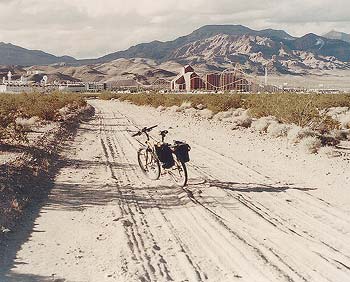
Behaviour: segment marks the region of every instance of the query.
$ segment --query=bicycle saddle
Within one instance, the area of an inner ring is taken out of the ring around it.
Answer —
[[[164,137],[169,133],[167,130],[162,130],[164,131],[160,131],[160,135]]]

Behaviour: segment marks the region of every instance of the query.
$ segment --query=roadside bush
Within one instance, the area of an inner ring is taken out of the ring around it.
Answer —
[[[316,137],[309,136],[301,140],[300,144],[307,153],[316,154],[321,147],[321,141]]]
[[[331,107],[338,107],[350,105],[350,95],[343,95],[339,94],[335,95],[323,94],[263,94],[261,95],[250,95],[245,104],[246,107],[250,108],[251,114],[255,117],[274,116],[281,122],[288,124],[295,124],[304,127],[308,126],[316,130],[329,130],[339,128],[339,123],[323,113],[322,110]]]
[[[206,107],[202,104],[199,104],[195,106],[195,109],[202,110],[206,109],[204,108]]]
[[[266,133],[268,128],[269,127],[271,123],[278,123],[277,119],[275,117],[271,116],[263,116],[265,117],[261,117],[253,122],[252,124],[252,128],[257,131],[261,133]]]
[[[156,109],[160,112],[162,112],[166,110],[166,107],[162,106],[160,106]]]
[[[335,130],[331,132],[332,136],[336,139],[342,141],[350,140],[350,129],[342,129],[338,130]]]
[[[234,113],[231,121],[233,125],[232,128],[232,129],[236,129],[238,127],[243,127],[248,128],[250,127],[252,123],[252,119],[249,115],[247,111],[240,111],[236,110]]]
[[[70,111],[86,105],[86,101],[82,95],[67,93],[55,93],[49,94],[33,93],[29,94],[23,93],[25,94],[0,94],[0,142],[6,139],[17,140],[19,139],[25,141],[25,136],[24,131],[37,120],[53,121],[61,118],[59,110],[65,107],[69,107]]]
[[[185,101],[180,105],[179,110],[181,111],[185,111],[183,110],[190,109],[192,107],[192,103],[189,101]]]
[[[202,109],[206,108],[210,110],[214,113],[216,113],[229,110],[229,109],[242,107],[244,102],[243,95],[237,94],[233,95],[221,94],[220,95],[214,94],[209,94],[205,95],[199,94],[124,94],[102,93],[99,97],[104,100],[118,99],[122,101],[128,100],[137,105],[147,105],[152,106],[156,108],[160,106],[170,107],[175,106],[181,106],[184,102],[188,102],[194,105],[201,105]]]
[[[122,96],[126,95],[128,94],[119,94],[108,92],[102,92],[102,93],[98,95],[99,99],[103,100],[107,100],[118,99]]]
[[[215,120],[219,120],[219,121],[231,118],[235,109],[232,108],[226,111],[220,112],[218,112],[214,117]]]
[[[30,131],[32,126],[39,122],[39,117],[33,116],[35,117],[27,118],[29,119],[25,118],[18,117],[15,121],[16,125],[20,126],[26,131]]]
[[[292,125],[290,129],[287,134],[287,137],[290,143],[295,144],[302,142],[300,141],[302,140],[309,137],[314,137],[316,136],[316,132],[315,132],[309,128],[306,127],[304,128],[301,127],[296,125]]]
[[[185,102],[195,105],[199,105],[212,111],[215,115],[214,119],[221,120],[232,116],[233,110],[238,108],[249,109],[249,113],[251,117],[256,118],[274,116],[278,122],[289,124],[295,124],[302,127],[309,127],[314,130],[323,131],[329,131],[340,128],[340,122],[335,120],[324,112],[324,109],[340,107],[350,107],[350,94],[298,94],[290,93],[268,94],[170,94],[123,94],[101,93],[101,99],[107,100],[114,99],[118,99],[122,101],[128,100],[137,105],[148,105],[156,108],[160,106],[167,107],[175,106],[180,107]],[[343,123],[346,127],[350,126],[347,119]]]
[[[350,112],[345,115],[341,117],[339,121],[340,121],[342,127],[346,129],[350,129]]]
[[[290,131],[291,126],[286,124],[275,122],[274,122],[270,124],[267,129],[267,134],[272,137],[278,138],[279,137],[286,137],[288,133],[289,129]]]
[[[213,116],[214,115],[212,111],[208,109],[205,109],[197,111],[198,115],[202,117],[207,119],[211,119]]]

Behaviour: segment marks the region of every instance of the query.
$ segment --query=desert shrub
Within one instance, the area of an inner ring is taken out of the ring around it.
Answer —
[[[294,125],[291,125],[290,129],[287,134],[287,137],[290,143],[295,144],[302,142],[300,141],[302,140],[309,137],[314,137],[317,135],[316,132],[311,129],[307,127],[303,128],[299,126],[292,124]]]
[[[242,108],[237,108],[239,109],[232,109],[232,117],[236,117],[240,116],[244,114],[245,114],[249,115],[248,114],[246,110]]]
[[[350,129],[350,108],[348,107],[330,107],[332,108],[322,110],[321,113],[322,114],[338,122],[339,122],[339,126],[344,129]]]
[[[180,111],[184,111],[186,109],[190,109],[192,107],[192,103],[189,101],[185,101],[180,105],[179,109]]]
[[[226,111],[220,112],[218,112],[214,117],[215,120],[219,120],[219,121],[231,118],[235,109],[232,108]]]
[[[325,113],[328,113],[326,114],[332,117],[335,117],[340,115],[345,114],[350,110],[349,107],[332,107],[328,109],[325,109]]]
[[[340,117],[339,121],[341,125],[344,129],[350,129],[350,112],[347,113]]]
[[[194,105],[199,105],[210,110],[215,114],[225,111],[225,114],[216,115],[214,119],[221,120],[231,116],[232,113],[230,109],[244,108],[250,110],[250,115],[254,118],[259,118],[269,116],[274,116],[280,122],[288,124],[295,124],[302,127],[310,127],[315,130],[325,131],[329,131],[340,127],[339,122],[326,115],[322,110],[334,107],[350,107],[350,94],[299,94],[290,93],[268,94],[168,94],[123,94],[101,93],[101,99],[118,99],[122,101],[128,100],[137,105],[147,105],[155,107],[164,106],[164,107],[181,106],[185,101]]]
[[[248,111],[239,111],[239,109],[237,109],[233,114],[231,122],[233,123],[232,129],[234,129],[238,127],[243,127],[248,128],[250,127],[252,123],[252,119],[248,113]]]
[[[152,106],[156,108],[160,106],[170,107],[175,106],[181,106],[183,102],[189,102],[193,105],[201,105],[202,109],[206,108],[210,110],[214,113],[216,113],[229,110],[229,109],[242,107],[244,102],[243,95],[235,94],[236,95],[219,94],[221,95],[213,94],[205,94],[207,95],[199,94],[157,94],[153,93],[149,94],[124,94],[102,93],[99,97],[104,100],[118,99],[122,101],[128,100],[137,105],[147,105]]]
[[[206,108],[203,104],[199,104],[195,106],[196,109],[201,110],[205,109]]]
[[[287,136],[289,129],[290,131],[291,126],[286,124],[275,122],[274,122],[270,124],[267,129],[267,134],[272,137],[283,137]]]
[[[252,129],[253,129],[261,133],[266,133],[268,128],[269,127],[271,123],[278,123],[277,119],[275,117],[271,116],[264,116],[266,117],[262,117],[256,120],[252,123]]]
[[[322,112],[322,110],[332,107],[345,107],[350,105],[350,95],[334,94],[335,95],[323,94],[261,94],[257,95],[250,95],[245,104],[245,106],[251,109],[251,114],[257,118],[271,115],[276,117],[281,122],[289,124],[295,124],[303,127],[307,126],[317,130],[326,130],[328,131],[339,127],[339,123]]]
[[[174,105],[170,107],[167,109],[171,112],[175,113],[176,112],[180,112],[180,110],[179,106]]]
[[[211,119],[214,115],[212,111],[208,109],[205,109],[197,111],[198,115],[202,117],[207,119]]]
[[[160,106],[156,109],[160,112],[162,112],[166,110],[166,107],[162,106]]]
[[[320,149],[322,144],[320,140],[316,137],[310,136],[301,140],[300,144],[305,151],[305,152],[313,154],[317,153],[319,149]]]
[[[185,108],[184,113],[190,116],[198,116],[199,114],[198,115],[199,110],[197,110],[194,108],[188,108],[190,109],[186,109]]]
[[[339,122],[326,115],[323,110],[332,107],[348,107],[350,104],[350,95],[346,94],[336,94],[332,95],[326,94],[264,94],[262,95],[250,95],[245,104],[245,106],[251,109],[251,114],[257,118],[271,115],[276,117],[281,122],[289,124],[295,124],[302,127],[310,127],[315,130],[322,131],[329,131],[340,127]]]
[[[36,116],[44,120],[53,120],[58,113],[59,109],[60,109],[68,105],[72,108],[76,108],[87,105],[85,100],[84,100],[83,96],[77,94],[63,93],[56,93],[48,94],[34,93],[28,94],[27,93],[14,95],[15,94],[4,94],[0,95],[0,112],[4,113],[8,115],[14,114],[21,117],[30,118]]]
[[[70,111],[86,105],[86,102],[83,96],[78,94],[64,93],[54,93],[50,94],[32,93],[28,94],[24,93],[25,94],[0,94],[0,141],[9,138],[15,140],[19,138],[23,140],[24,132],[30,124],[34,122],[34,117],[37,119],[52,121],[60,117],[59,110],[65,107],[69,107]]]
[[[16,125],[20,126],[26,131],[30,131],[32,126],[39,122],[40,118],[35,116],[30,118],[26,118],[18,117],[15,121]]]
[[[350,129],[340,129],[336,130],[333,130],[331,133],[332,136],[336,139],[342,141],[350,140]]]
[[[107,100],[118,99],[124,94],[119,94],[108,92],[102,92],[102,93],[98,95],[99,99],[103,100]],[[125,93],[124,95],[126,95]]]

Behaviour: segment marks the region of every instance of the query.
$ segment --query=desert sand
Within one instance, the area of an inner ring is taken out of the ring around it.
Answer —
[[[323,154],[311,155],[281,139],[272,139],[244,129],[233,131],[220,122],[192,117],[168,111],[161,112],[149,107],[140,107],[123,102],[91,100],[91,104],[97,109],[93,120],[81,124],[75,139],[66,146],[62,155],[61,168],[54,181],[54,187],[46,203],[29,214],[20,228],[10,236],[5,257],[0,262],[0,282],[24,281],[202,281],[350,281],[350,154],[343,150],[339,157],[330,158]],[[174,186],[166,175],[158,181],[147,180],[138,167],[136,155],[139,144],[131,135],[137,128],[159,124],[159,128],[153,132],[156,138],[158,129],[170,129],[169,142],[174,139],[187,141],[191,146],[191,161],[188,165],[189,185],[185,189]]]

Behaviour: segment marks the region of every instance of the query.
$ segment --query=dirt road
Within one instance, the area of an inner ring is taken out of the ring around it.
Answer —
[[[225,127],[171,113],[158,113],[154,110],[117,102],[106,102],[94,100],[90,102],[96,109],[96,116],[90,121],[81,125],[76,138],[65,149],[61,169],[55,180],[53,190],[46,204],[28,217],[28,224],[11,237],[4,265],[0,269],[0,281],[75,281],[266,281],[350,281],[350,223],[349,176],[344,169],[350,164],[314,157],[304,159],[296,152],[294,157],[289,157],[293,149],[286,148],[282,141],[271,142],[255,140],[256,136],[248,133],[228,133]],[[155,182],[145,179],[137,165],[136,152],[139,145],[129,132],[137,126],[152,125],[156,122],[163,128],[171,126],[174,138],[187,140],[192,146],[191,156],[192,161],[189,165],[189,186],[185,189],[175,187],[167,177]]]

